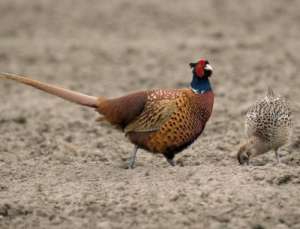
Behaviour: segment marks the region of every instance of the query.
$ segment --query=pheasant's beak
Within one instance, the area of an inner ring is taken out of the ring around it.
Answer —
[[[211,71],[213,71],[213,69],[211,65],[210,64],[206,64],[204,68],[204,70]]]
[[[210,77],[212,75],[213,71],[213,69],[210,64],[207,63],[204,68],[204,74],[206,77]]]
[[[193,68],[198,64],[196,63],[191,63],[189,64],[191,68]]]

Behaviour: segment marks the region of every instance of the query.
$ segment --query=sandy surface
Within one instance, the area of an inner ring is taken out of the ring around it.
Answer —
[[[300,228],[300,142],[298,136],[300,128],[296,128],[293,143],[280,151],[282,164],[276,165],[273,153],[256,158],[250,167],[242,167],[238,165],[235,155],[240,143],[244,140],[243,118],[249,105],[265,94],[267,86],[271,86],[278,92],[288,98],[294,112],[294,120],[299,119],[300,77],[300,2],[295,0],[283,1],[262,0],[244,1],[232,0],[188,1],[172,0],[130,1],[66,0],[58,1],[10,0],[0,2],[0,70],[26,74],[38,79],[94,95],[119,96],[137,90],[152,88],[172,88],[189,86],[191,75],[188,63],[205,56],[215,69],[212,81],[216,96],[213,114],[202,136],[190,147],[176,157],[178,166],[171,168],[163,158],[144,152],[139,153],[136,170],[125,170],[126,161],[133,147],[121,133],[106,125],[96,123],[97,113],[90,109],[77,106],[16,83],[5,81],[0,82],[0,228],[208,228],[251,228],[255,229],[274,228]]]

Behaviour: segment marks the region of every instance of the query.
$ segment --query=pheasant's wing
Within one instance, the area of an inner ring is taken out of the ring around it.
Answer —
[[[99,100],[99,104],[97,108],[98,112],[104,116],[99,119],[99,121],[106,120],[112,124],[123,128],[125,127],[139,116],[143,111],[147,102],[147,91],[138,92],[134,93],[128,95],[113,99],[106,99],[102,98]]]
[[[245,126],[246,135],[249,137],[254,136],[252,135],[260,136],[267,139],[269,137],[265,136],[264,136],[266,132],[266,129],[264,121],[265,120],[264,116],[265,116],[266,109],[269,109],[268,102],[269,100],[266,98],[258,100],[258,101],[254,104],[250,107],[246,115],[246,119]]]
[[[168,121],[171,115],[177,110],[176,99],[160,99],[162,100],[158,100],[147,102],[143,111],[135,120],[127,125],[125,129],[125,133],[132,132],[150,132],[159,130],[162,125],[167,121]]]

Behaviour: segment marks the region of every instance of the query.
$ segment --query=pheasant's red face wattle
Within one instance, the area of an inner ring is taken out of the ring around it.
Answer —
[[[195,63],[191,63],[190,66],[194,69],[194,73],[195,73],[197,77],[201,78],[206,77],[210,77],[212,74],[212,70],[213,70],[211,66],[207,60],[203,59],[202,59]]]
[[[197,64],[195,68],[195,73],[196,71],[197,76],[202,77],[204,76],[204,68],[206,64],[206,60],[200,60]]]

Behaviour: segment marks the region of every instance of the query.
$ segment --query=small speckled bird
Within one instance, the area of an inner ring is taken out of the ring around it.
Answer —
[[[122,129],[130,140],[135,146],[131,159],[129,161],[129,167],[133,169],[138,148],[144,149],[154,153],[163,154],[169,163],[174,166],[175,164],[173,160],[174,156],[193,142],[202,132],[212,112],[214,100],[214,95],[209,80],[213,70],[211,66],[207,60],[202,59],[197,62],[189,64],[192,69],[193,77],[191,84],[191,88],[175,89],[157,89],[133,93],[119,98],[109,99],[102,97],[95,97],[86,95],[56,86],[47,84],[18,75],[5,73],[1,73],[0,77],[17,81],[26,84],[75,103],[86,106],[95,108],[99,113],[103,115],[99,120],[105,120]]]
[[[249,164],[250,157],[254,157],[260,155],[274,149],[276,158],[278,163],[280,162],[278,151],[279,148],[288,142],[291,136],[292,130],[292,125],[291,112],[287,103],[285,99],[281,97],[274,94],[273,90],[269,87],[267,94],[263,99],[258,101],[252,106],[251,106],[246,115],[246,128],[247,142],[241,146],[238,152],[237,157],[240,164]]]

